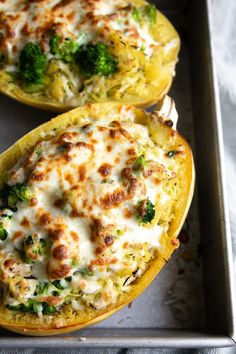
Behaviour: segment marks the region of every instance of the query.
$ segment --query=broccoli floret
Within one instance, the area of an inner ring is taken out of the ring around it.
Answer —
[[[10,187],[8,196],[7,200],[7,204],[9,208],[13,209],[17,208],[16,207],[17,202],[22,201],[29,201],[29,200],[31,197],[31,193],[28,187],[23,183],[17,183],[17,184],[11,187]]]
[[[143,9],[144,16],[146,16],[149,20],[150,22],[154,24],[155,22],[156,24],[157,10],[155,6],[156,5],[151,4],[146,6]]]
[[[52,37],[50,41],[50,45],[51,53],[55,55],[57,59],[60,59],[66,62],[71,62],[74,60],[75,54],[78,50],[80,46],[78,43],[70,38],[66,38],[62,44],[60,44],[61,42],[61,37],[58,35],[56,35]]]
[[[99,42],[95,44],[91,44],[84,48],[78,51],[76,55],[76,60],[82,72],[85,76],[90,77],[94,75],[102,75],[107,76],[117,71],[117,61],[114,55],[109,52],[106,44],[102,42]]]
[[[48,293],[48,291],[50,287],[50,283],[48,282],[39,282],[36,287],[34,295],[36,296],[39,295],[47,295]]]
[[[56,309],[54,306],[50,306],[48,303],[44,302],[38,302],[31,300],[30,300],[25,304],[21,304],[13,306],[14,305],[6,305],[7,308],[14,311],[19,311],[33,313],[38,313],[39,311],[39,306],[41,307],[42,305],[42,313],[45,314],[50,314],[56,311]]]
[[[62,37],[58,35],[54,35],[50,40],[49,44],[50,46],[50,50],[53,55],[57,54],[58,53],[58,49],[60,44],[61,38]]]
[[[38,84],[42,83],[44,76],[44,75],[46,68],[46,56],[42,51],[42,50],[39,45],[37,45],[31,42],[30,42],[26,44],[21,52],[20,57],[20,61],[19,65],[20,69],[20,74],[23,80],[29,84]]]
[[[138,205],[137,209],[138,211],[138,218],[142,224],[145,224],[151,222],[155,216],[155,208],[151,201],[149,199],[145,199],[145,200],[139,202]]]
[[[3,207],[7,207],[13,210],[16,210],[16,206],[17,202],[22,201],[28,201],[31,197],[31,193],[28,187],[23,183],[17,183],[16,185],[12,186],[5,184],[1,190],[0,191],[0,196],[1,206]]]
[[[44,239],[39,239],[37,235],[30,235],[26,237],[23,244],[22,256],[23,260],[27,263],[31,263],[39,257],[36,256],[39,256],[43,254],[45,250],[46,242]]]
[[[137,22],[140,22],[140,13],[139,9],[135,8],[132,10],[132,11],[131,15],[133,19]]]
[[[55,282],[54,280],[52,284],[58,289],[59,289],[63,290],[64,288],[64,287],[61,282],[60,280],[55,280]]]
[[[8,234],[8,233],[4,228],[2,224],[0,222],[0,240],[3,241],[7,238]]]
[[[134,7],[131,14],[132,18],[137,22],[141,22],[142,19],[147,19],[151,22],[150,23],[154,24],[156,23],[157,11],[156,6],[151,4],[146,6],[138,8]]]
[[[8,222],[12,217],[13,212],[9,209],[3,209],[1,210],[0,211],[0,240],[3,241],[7,238],[8,234],[6,227]]]
[[[144,155],[140,155],[135,162],[133,166],[133,169],[136,170],[143,170],[147,163],[145,159]]]
[[[78,273],[82,275],[83,276],[88,276],[86,275],[90,276],[94,275],[94,272],[91,271],[87,268],[82,268],[78,270],[74,273],[74,274]]]

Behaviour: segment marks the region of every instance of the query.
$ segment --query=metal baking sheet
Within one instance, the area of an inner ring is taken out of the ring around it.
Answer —
[[[234,309],[231,248],[228,216],[226,205],[222,155],[222,137],[217,88],[212,55],[209,20],[210,14],[210,0],[170,0],[160,1],[156,0],[156,4],[175,24],[181,36],[182,47],[175,80],[170,94],[175,99],[179,115],[178,129],[192,145],[196,163],[197,184],[191,209],[181,235],[182,244],[160,274],[148,289],[130,305],[100,324],[68,335],[43,338],[24,337],[0,329],[0,347],[62,347],[66,348],[85,347],[204,347],[231,346],[235,344]],[[2,151],[29,130],[52,117],[52,113],[45,112],[21,105],[1,95],[0,100],[0,118],[1,122],[0,137],[0,150]]]

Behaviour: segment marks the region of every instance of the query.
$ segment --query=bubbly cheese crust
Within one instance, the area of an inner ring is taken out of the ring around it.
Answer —
[[[30,97],[34,100],[51,104],[60,107],[66,106],[73,107],[90,102],[113,100],[122,100],[129,102],[143,96],[145,100],[159,90],[164,90],[168,85],[165,78],[174,76],[174,70],[179,44],[178,36],[171,26],[163,23],[163,16],[159,12],[151,18],[145,15],[144,9],[150,5],[145,1],[135,1],[131,3],[126,0],[39,0],[35,1],[11,0],[9,1],[0,1],[0,87],[7,83],[9,92],[14,92],[15,96]],[[96,75],[90,78],[84,77],[75,61],[67,62],[52,53],[50,46],[50,40],[54,34],[60,37],[61,44],[68,40],[72,40],[80,47],[91,43],[104,42],[117,60],[118,71],[108,77],[101,75]],[[26,84],[20,75],[19,64],[20,54],[25,45],[30,42],[39,45],[46,56],[46,70],[43,82],[39,85]],[[138,17],[135,11],[140,11]],[[153,64],[156,68],[153,71]]]
[[[152,140],[147,126],[132,122],[132,111],[126,111],[122,113],[131,117],[129,121],[99,121],[69,128],[49,140],[38,142],[30,153],[22,158],[8,173],[7,187],[26,185],[30,194],[26,202],[18,200],[10,209],[1,201],[1,224],[7,232],[6,240],[0,241],[0,276],[3,293],[2,301],[8,309],[35,312],[40,316],[44,313],[59,312],[66,306],[70,306],[75,312],[91,307],[99,310],[116,303],[121,295],[129,293],[132,283],[145,272],[153,258],[158,257],[160,246],[160,238],[167,233],[174,214],[174,204],[180,193],[179,176],[185,156],[184,145],[174,146],[172,151],[167,151]],[[153,204],[152,217],[146,220],[147,202]]]

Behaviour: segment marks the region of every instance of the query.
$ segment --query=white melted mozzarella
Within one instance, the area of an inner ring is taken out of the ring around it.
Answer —
[[[8,60],[8,69],[15,64],[19,57],[19,53],[27,42],[42,43],[43,49],[47,54],[49,59],[52,58],[49,49],[50,30],[54,29],[65,38],[71,38],[75,40],[80,44],[85,44],[92,40],[93,41],[101,40],[112,30],[118,31],[123,36],[135,42],[137,46],[141,48],[145,45],[145,52],[148,56],[152,55],[152,47],[159,45],[156,41],[152,39],[146,26],[142,27],[141,24],[133,20],[131,15],[132,8],[127,6],[127,0],[111,1],[106,1],[102,0],[98,1],[77,0],[64,2],[60,0],[44,0],[32,2],[27,1],[11,0],[13,1],[0,2],[0,15],[3,25],[0,31],[3,37],[0,47],[0,51],[7,52]],[[139,36],[132,36],[134,31]],[[111,17],[115,15],[115,20]]]
[[[101,121],[81,127],[69,128],[41,145],[41,150],[37,157],[33,151],[30,156],[20,160],[9,172],[8,185],[22,183],[22,175],[28,178],[28,185],[35,203],[18,202],[17,208],[6,227],[8,238],[2,242],[1,259],[5,260],[4,254],[10,250],[15,257],[21,254],[24,241],[29,235],[45,240],[46,250],[27,266],[27,271],[41,283],[71,277],[70,290],[65,291],[63,297],[78,291],[82,292],[82,300],[96,307],[101,308],[114,301],[122,289],[126,289],[129,283],[124,283],[127,268],[133,274],[141,275],[146,266],[139,270],[141,261],[148,254],[150,260],[160,245],[163,228],[155,222],[145,224],[141,222],[139,207],[140,202],[149,199],[154,205],[159,194],[163,195],[161,200],[163,204],[170,198],[162,189],[161,183],[156,183],[155,174],[148,173],[148,166],[168,169],[170,163],[164,151],[152,143],[147,127],[133,123],[132,112],[126,111],[127,116],[130,120],[124,123]],[[25,288],[24,296],[32,298],[35,282]],[[145,169],[138,169],[134,166],[141,155],[145,158]],[[73,308],[80,308],[81,302],[77,298],[73,300]],[[115,281],[113,277],[117,277],[120,288],[118,289]],[[129,282],[135,279],[135,275],[131,276]]]

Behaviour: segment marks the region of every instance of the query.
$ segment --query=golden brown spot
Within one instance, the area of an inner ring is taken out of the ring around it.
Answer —
[[[76,0],[61,0],[60,2],[56,4],[53,8],[53,10],[57,10],[66,6],[69,5],[69,4],[74,2]]]
[[[64,154],[64,159],[68,162],[69,162],[73,159],[72,158],[69,153],[65,153],[67,154]]]
[[[47,302],[49,305],[54,306],[55,306],[61,303],[61,298],[57,296],[45,296],[47,297],[42,297],[40,300],[43,302]]]
[[[118,157],[115,158],[115,163],[118,164],[119,164],[120,160],[120,158]]]
[[[55,247],[52,253],[53,257],[58,260],[62,260],[67,258],[67,249],[65,245],[60,245],[56,247]]]
[[[157,178],[154,178],[153,180],[155,184],[160,184],[161,180],[162,179]]]
[[[11,268],[16,262],[12,259],[7,259],[4,263],[4,267],[9,268]]]
[[[71,267],[69,265],[65,264],[61,265],[56,269],[51,270],[50,275],[50,279],[58,279],[63,278],[68,275],[69,271],[70,273]]]
[[[46,225],[50,223],[51,223],[52,219],[50,214],[45,212],[46,213],[44,213],[40,216],[39,221],[40,225]]]
[[[135,178],[131,178],[130,180],[130,184],[128,189],[128,193],[131,197],[134,196],[136,189],[137,191],[138,185],[138,180]]]
[[[76,217],[85,218],[86,216],[84,212],[80,211],[79,212],[75,206],[74,205],[70,213],[70,217],[74,218]]]
[[[27,217],[24,217],[22,221],[21,220],[21,225],[25,227],[25,228],[29,228],[30,227],[30,223]]]
[[[69,21],[73,21],[73,20],[75,16],[75,12],[73,11],[69,14],[68,14],[67,18]]]
[[[70,234],[74,241],[78,241],[79,239],[79,237],[77,233],[73,231],[70,231]]]
[[[37,198],[33,197],[35,198],[31,198],[29,202],[29,206],[32,207],[36,206],[38,202]]]
[[[106,209],[114,208],[119,206],[119,204],[123,202],[126,198],[126,192],[123,190],[119,188],[119,189],[114,190],[113,193],[109,194],[107,193],[104,197],[100,199],[102,207]]]
[[[136,156],[135,158],[131,158],[126,161],[126,165],[130,165],[135,163],[136,159]]]
[[[108,152],[111,152],[112,150],[112,146],[110,145],[109,144],[106,148]]]
[[[14,241],[19,238],[20,238],[25,234],[21,231],[16,231],[13,235],[12,240]]]
[[[112,121],[110,125],[113,127],[120,127],[121,125],[122,124],[118,121],[114,120],[115,121]]]
[[[127,168],[123,168],[121,172],[121,176],[124,178],[129,179],[131,179],[133,174],[133,170],[129,167],[125,167]]]
[[[60,134],[56,142],[56,143],[60,144],[64,144],[62,143],[66,142],[66,140],[71,140],[73,136],[72,133],[67,132],[63,132],[65,133]]]
[[[99,141],[95,139],[91,139],[91,141],[93,144],[97,144],[98,142]]]
[[[136,156],[136,152],[135,149],[131,148],[127,150],[127,154],[130,156]]]
[[[95,250],[95,254],[97,255],[102,254],[105,248],[104,246],[102,247],[103,246],[98,246]]]
[[[131,218],[133,215],[132,211],[130,209],[126,208],[125,208],[123,212],[124,217],[127,218]]]
[[[60,240],[60,238],[63,238],[64,234],[64,230],[60,228],[56,229],[49,229],[48,234],[51,239],[55,241]]]
[[[146,215],[147,209],[147,204],[148,200],[146,199],[142,201],[141,201],[138,206],[137,208],[138,214],[142,217],[144,217]]]
[[[119,133],[120,132],[116,129],[110,129],[110,133],[109,134],[112,139],[114,139],[118,137]]]
[[[23,26],[22,31],[22,33],[27,36],[28,35],[30,34],[30,29],[28,23],[27,23]]]
[[[128,242],[124,242],[123,246],[121,246],[125,249],[127,249],[129,247],[129,243]]]
[[[114,258],[98,258],[94,260],[93,259],[90,263],[90,266],[88,268],[92,270],[94,265],[98,265],[99,266],[109,264],[115,264],[117,262],[117,258],[113,257]]]
[[[90,144],[83,142],[77,142],[76,145],[78,148],[85,148],[91,150],[93,152],[94,151],[94,147]]]
[[[131,142],[134,142],[132,137],[128,132],[128,131],[121,127],[120,126],[119,130],[121,134],[122,135],[126,138]]]
[[[37,172],[33,173],[32,174],[30,178],[33,180],[37,181],[41,181],[45,179],[45,175],[42,171],[42,173],[35,173]]]
[[[71,174],[69,173],[65,175],[65,180],[71,185],[75,184],[74,183],[74,176]]]
[[[105,177],[111,174],[112,172],[112,166],[109,164],[105,163],[103,164],[99,167],[98,172],[104,177]]]
[[[38,161],[38,163],[41,163],[47,160],[46,159],[45,157],[40,157]]]
[[[79,180],[80,182],[84,182],[86,179],[86,171],[87,173],[86,165],[84,164],[78,167]]]

